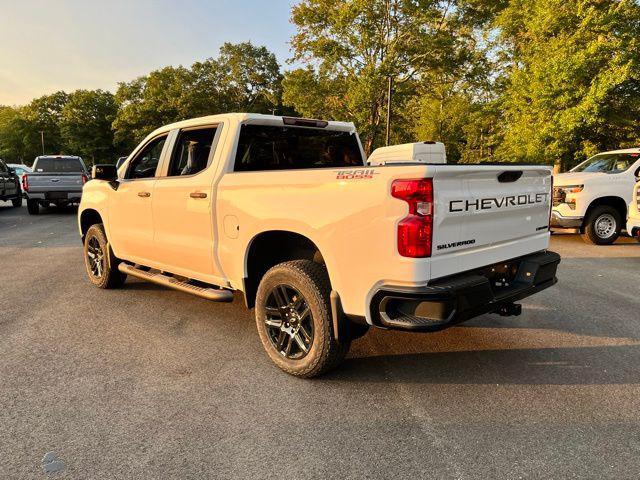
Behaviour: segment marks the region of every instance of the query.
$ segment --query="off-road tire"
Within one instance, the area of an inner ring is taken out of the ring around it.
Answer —
[[[23,200],[21,195],[16,198],[12,199],[12,206],[17,208],[22,206]]]
[[[622,219],[619,212],[615,208],[605,205],[601,205],[593,209],[588,215],[582,236],[584,241],[595,245],[609,245],[614,243],[619,237],[622,227]],[[600,225],[605,219],[613,221],[612,231],[603,236],[603,229]]]
[[[256,324],[261,341],[269,357],[280,369],[294,376],[309,378],[323,374],[340,364],[349,350],[350,342],[338,343],[334,338],[329,297],[331,289],[328,275],[324,266],[309,260],[296,260],[278,264],[266,272],[259,285],[256,297]],[[267,301],[272,291],[279,285],[289,285],[300,293],[311,311],[313,326],[313,338],[308,353],[301,359],[289,359],[279,352],[270,339],[266,322],[267,316],[266,309]]]
[[[96,286],[103,289],[112,289],[121,287],[124,283],[127,276],[118,270],[118,265],[120,262],[113,254],[109,246],[105,232],[102,224],[95,224],[90,227],[85,235],[83,251],[86,271],[90,281]],[[95,271],[92,266],[92,258],[89,254],[90,250],[94,250],[98,247],[101,253],[99,275],[95,273]]]
[[[40,206],[37,200],[27,200],[27,209],[29,214],[32,215],[38,215],[40,212]]]

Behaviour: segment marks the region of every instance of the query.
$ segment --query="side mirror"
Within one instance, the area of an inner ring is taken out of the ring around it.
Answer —
[[[95,165],[92,168],[91,177],[92,179],[108,181],[115,181],[117,178],[117,169],[115,165],[105,164]]]
[[[122,164],[126,161],[128,157],[119,157],[117,160],[116,165],[116,169],[119,169]]]

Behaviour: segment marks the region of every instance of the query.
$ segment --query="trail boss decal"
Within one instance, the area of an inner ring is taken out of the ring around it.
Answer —
[[[359,169],[355,170],[346,170],[336,171],[336,179],[340,180],[363,179],[372,179],[374,175],[379,174],[379,172],[377,172],[373,169]]]
[[[449,213],[488,210],[519,206],[541,204],[548,203],[549,193],[537,193],[535,194],[529,194],[515,195],[496,198],[494,197],[471,200],[454,200],[449,202]]]

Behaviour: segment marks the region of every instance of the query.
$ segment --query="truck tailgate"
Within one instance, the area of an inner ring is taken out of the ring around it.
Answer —
[[[434,231],[431,272],[431,278],[437,278],[524,255],[547,248],[549,235],[549,219],[551,195],[551,171],[548,167],[520,166],[461,165],[437,167],[434,177]]]
[[[37,173],[32,173],[28,175],[29,193],[56,192],[78,192],[82,190],[83,183],[82,174],[78,173],[59,173],[55,174]]]

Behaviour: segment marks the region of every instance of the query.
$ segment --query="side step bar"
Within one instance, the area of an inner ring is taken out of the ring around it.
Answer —
[[[233,292],[225,289],[205,288],[189,284],[189,283],[180,281],[173,277],[168,276],[161,273],[155,273],[147,272],[125,263],[120,263],[118,266],[119,271],[123,273],[134,277],[191,294],[213,301],[220,302],[231,302],[233,299]]]

